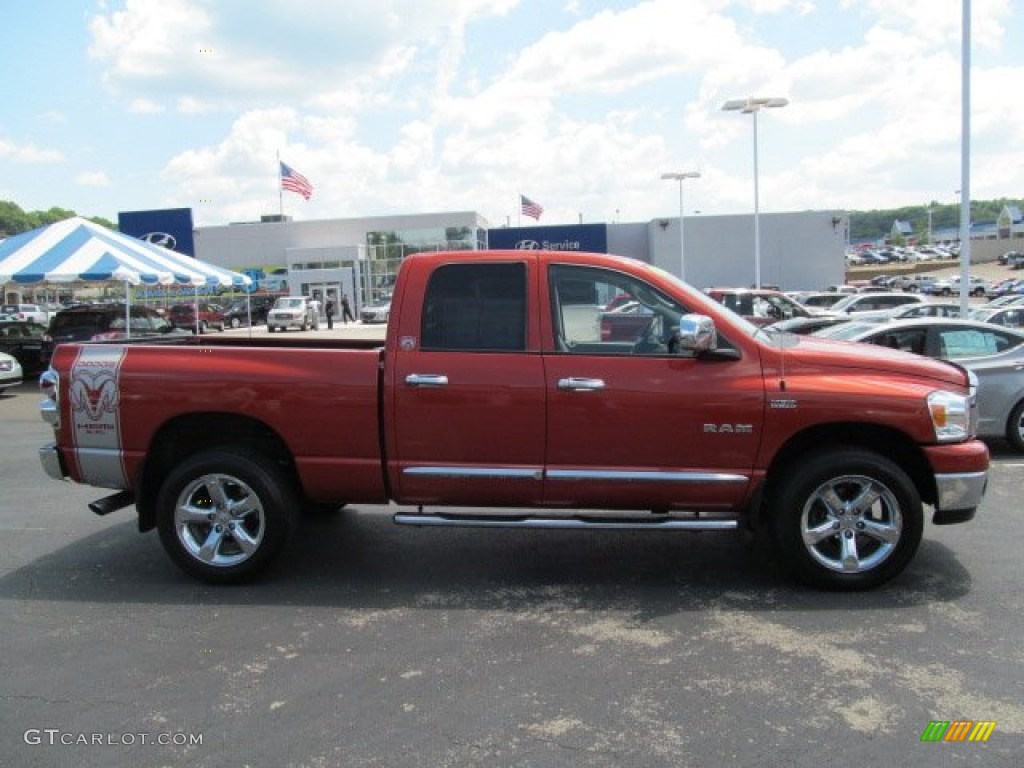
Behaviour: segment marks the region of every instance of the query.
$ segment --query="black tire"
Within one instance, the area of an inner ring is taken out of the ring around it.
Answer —
[[[157,496],[156,521],[162,545],[174,562],[190,576],[211,584],[239,583],[257,578],[278,554],[289,537],[298,506],[291,484],[279,467],[264,456],[229,449],[207,451],[189,458],[169,473]]]
[[[853,448],[833,449],[788,468],[786,477],[776,485],[769,500],[774,535],[783,566],[797,579],[815,588],[842,591],[871,589],[895,577],[906,567],[919,546],[923,530],[922,503],[915,486],[905,472],[892,461],[869,450]],[[858,500],[872,502],[863,506],[856,504]]]
[[[275,332],[275,328],[273,325],[269,325],[268,323],[268,333],[273,333]]]
[[[1013,448],[1019,452],[1024,452],[1024,399],[1013,408],[1007,423],[1006,432],[1006,438]]]

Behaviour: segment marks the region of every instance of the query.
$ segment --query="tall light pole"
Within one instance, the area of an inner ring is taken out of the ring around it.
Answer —
[[[755,267],[755,288],[761,288],[761,271],[759,217],[758,145],[758,113],[761,108],[778,108],[785,107],[789,103],[787,99],[778,97],[750,97],[745,99],[729,100],[722,105],[722,111],[738,111],[744,114],[751,114],[753,118],[753,165],[754,187],[754,245]]]
[[[685,255],[684,222],[684,180],[690,178],[700,178],[701,174],[695,171],[684,171],[680,172],[670,172],[661,174],[661,179],[666,180],[674,180],[678,181],[679,187],[679,205],[680,227],[680,276],[681,280],[685,281],[685,268],[686,264]]]

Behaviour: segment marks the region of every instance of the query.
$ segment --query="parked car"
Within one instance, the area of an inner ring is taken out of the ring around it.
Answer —
[[[130,326],[127,320],[128,314],[125,304],[84,304],[62,310],[53,316],[43,337],[41,355],[43,365],[49,364],[54,346],[63,342],[98,341],[175,336],[180,336],[184,333],[177,329],[164,317],[154,309],[137,305],[130,306]]]
[[[806,307],[779,291],[763,289],[727,288],[716,287],[704,290],[707,295],[756,325],[768,325],[779,321],[797,317],[809,317],[823,312]]]
[[[979,321],[1012,328],[1019,328],[1024,327],[1024,307],[1014,306],[993,308],[981,307],[971,310],[968,316],[972,319]]]
[[[1024,452],[1024,377],[1021,372],[1024,355],[1024,332],[973,320],[926,318],[881,324],[864,323],[856,321],[815,332],[812,336],[874,344],[941,359],[951,360],[973,372],[978,379],[979,436],[991,438],[1005,438],[1019,451]]]
[[[892,309],[899,306],[910,304],[923,303],[926,299],[919,293],[885,292],[881,293],[860,293],[848,295],[831,307],[830,311],[836,313],[851,314],[868,311]]]
[[[803,306],[811,310],[827,311],[837,302],[842,298],[844,294],[832,291],[811,291],[790,294],[791,298],[797,301]]]
[[[295,327],[302,331],[318,328],[318,321],[317,312],[309,298],[300,296],[279,297],[267,317],[268,331],[273,332],[277,329],[284,331],[291,327]]]
[[[1024,259],[1024,253],[1012,250],[1003,253],[998,258],[998,263],[1007,266],[1011,265],[1018,260]]]
[[[172,305],[168,311],[168,318],[175,327],[200,333],[205,333],[210,327],[223,332],[226,326],[226,322],[223,310],[219,305],[205,302],[191,302]]]
[[[806,335],[818,330],[840,324],[850,323],[849,315],[815,315],[808,317],[796,317],[763,326],[765,330],[775,333],[779,332]]]
[[[360,313],[360,318],[363,323],[387,323],[390,315],[391,301],[389,300],[384,302],[363,307]]]
[[[978,309],[991,309],[999,307],[1019,306],[1024,305],[1024,293],[1018,293],[1016,294],[1006,294],[990,301],[983,305],[976,308]]]
[[[34,373],[45,368],[42,358],[42,340],[46,330],[45,326],[32,322],[16,321],[0,321],[0,351],[16,358],[25,373]]]
[[[21,384],[23,380],[23,370],[21,365],[17,359],[13,356],[5,353],[0,353],[0,394],[4,393],[7,388]]]
[[[931,293],[931,288],[938,279],[936,276],[928,274],[910,274],[897,277],[890,283],[891,288],[911,292]]]
[[[4,304],[0,307],[0,314],[12,316],[16,320],[44,325],[48,322],[49,314],[43,306],[38,304],[20,303]]]
[[[960,275],[955,275],[949,278],[938,279],[932,285],[927,292],[935,295],[948,296],[961,293],[961,280]],[[968,294],[972,296],[984,296],[988,288],[988,282],[980,277],[970,275],[967,290]]]
[[[986,295],[990,298],[998,298],[1002,296],[1017,296],[1024,295],[1024,280],[1016,278],[1009,278],[990,285]]]
[[[247,299],[239,299],[232,302],[223,312],[225,324],[234,329],[250,323],[250,317],[252,325],[267,323],[267,317],[275,302],[275,298],[266,296],[254,296]]]

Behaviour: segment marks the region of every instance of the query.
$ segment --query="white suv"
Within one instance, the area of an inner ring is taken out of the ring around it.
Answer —
[[[317,330],[318,324],[317,312],[310,299],[301,296],[279,297],[267,317],[268,332],[274,332],[278,327],[283,331],[291,327],[295,327],[302,331],[312,328]]]
[[[828,313],[837,313],[850,314],[871,311],[888,310],[908,304],[925,302],[925,298],[919,293],[899,293],[865,292],[847,296],[831,306]]]
[[[48,321],[48,313],[42,306],[35,304],[4,304],[0,309],[0,314],[5,315],[9,315],[20,321],[35,323],[41,325],[46,325]]]

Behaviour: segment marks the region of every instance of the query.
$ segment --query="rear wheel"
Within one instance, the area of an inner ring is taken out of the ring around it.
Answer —
[[[919,547],[923,528],[922,503],[915,487],[904,471],[892,461],[871,451],[851,448],[830,450],[797,466],[773,493],[771,499],[774,532],[783,565],[793,576],[815,588],[838,590],[855,590],[872,588],[892,579],[904,569]]]
[[[289,480],[276,464],[264,456],[230,449],[206,451],[187,460],[170,472],[158,494],[156,511],[158,532],[165,550],[180,568],[193,577],[209,583],[222,584],[246,581],[258,577],[280,551],[288,538],[298,506]]]
[[[1007,423],[1006,438],[1017,451],[1024,452],[1024,399],[1013,408]]]

